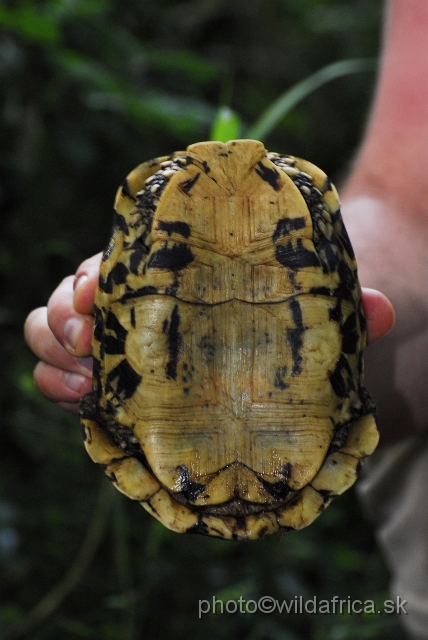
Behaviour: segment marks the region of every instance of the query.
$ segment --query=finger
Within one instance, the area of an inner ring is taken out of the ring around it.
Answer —
[[[92,384],[91,379],[83,375],[76,373],[64,371],[44,362],[39,362],[34,371],[34,377],[35,383],[40,392],[49,400],[58,403],[76,404],[77,409],[81,398],[84,394],[90,392],[92,388]]]
[[[48,326],[48,314],[46,306],[34,310],[29,315],[25,323],[24,329],[24,333],[27,344],[39,359],[52,366],[68,372],[73,372],[90,378],[92,369],[92,358],[77,358],[72,356],[58,341]]]
[[[367,344],[371,344],[385,335],[393,328],[395,321],[395,313],[392,305],[388,298],[377,290],[364,288],[363,291],[363,303],[367,325]]]
[[[95,292],[98,285],[100,266],[102,254],[100,253],[83,262],[79,267],[76,272],[74,283],[74,309],[81,314],[94,314],[94,304]]]
[[[93,315],[77,313],[73,305],[74,290],[73,292],[74,276],[69,276],[63,280],[53,293],[48,302],[48,307],[47,322],[52,332],[60,344],[72,355],[78,357],[84,357],[91,355],[91,350],[93,319]]]

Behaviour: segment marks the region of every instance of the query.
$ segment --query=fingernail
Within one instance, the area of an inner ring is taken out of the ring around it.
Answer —
[[[88,280],[88,276],[85,274],[83,274],[78,277],[75,277],[74,281],[73,286],[74,291],[78,291],[77,290],[82,284]]]
[[[88,378],[80,374],[68,372],[64,374],[64,379],[68,387],[72,390],[76,392],[81,392],[83,385],[87,382]]]
[[[93,358],[91,357],[80,357],[82,358],[78,358],[79,363],[83,368],[87,370],[90,375],[92,375],[93,363]]]
[[[74,351],[77,345],[78,339],[84,327],[85,323],[84,321],[78,318],[73,317],[68,319],[64,325],[64,339],[67,347]]]

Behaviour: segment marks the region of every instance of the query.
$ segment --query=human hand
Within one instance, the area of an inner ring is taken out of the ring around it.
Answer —
[[[77,270],[75,276],[70,276],[64,279],[55,290],[49,300],[47,306],[36,309],[29,314],[24,327],[25,338],[28,345],[40,360],[34,371],[35,385],[46,398],[73,413],[78,414],[80,398],[92,389],[92,366],[91,349],[95,292],[98,284],[101,253],[84,261]]]
[[[363,184],[364,175],[354,174],[344,193],[342,210],[346,225],[357,258],[360,281],[369,286],[384,291],[394,306],[396,314],[396,325],[393,333],[368,351],[365,364],[365,383],[375,401],[378,408],[383,443],[393,442],[410,436],[426,428],[428,407],[426,384],[428,373],[428,293],[426,279],[428,268],[428,229],[423,197],[418,210],[412,210],[402,198],[402,194],[390,189],[384,193],[379,186],[373,196],[373,186],[369,188]]]
[[[79,401],[83,395],[91,390],[92,360],[90,356],[93,324],[94,300],[98,279],[101,253],[81,263],[75,275],[65,278],[53,293],[47,306],[32,311],[28,317],[25,326],[25,336],[28,345],[40,359],[34,371],[34,378],[37,387],[46,398],[73,413],[78,414]],[[394,313],[391,303],[383,294],[372,289],[364,289],[363,294],[363,303],[366,315],[368,331],[368,343],[375,342],[390,330],[394,322]]]

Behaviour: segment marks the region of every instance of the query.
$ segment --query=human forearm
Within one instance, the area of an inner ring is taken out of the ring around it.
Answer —
[[[382,59],[380,66],[378,86],[365,137],[344,193],[344,199],[360,195],[362,191],[373,196],[387,196],[390,201],[405,205],[414,212],[427,213],[428,182],[426,178],[426,168],[428,159],[428,0],[387,0]]]

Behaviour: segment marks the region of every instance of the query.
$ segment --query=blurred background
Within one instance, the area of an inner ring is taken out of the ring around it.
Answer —
[[[54,287],[83,260],[106,246],[112,219],[112,204],[117,186],[136,164],[209,137],[218,106],[227,105],[238,113],[242,121],[242,136],[278,96],[325,65],[349,58],[378,58],[383,3],[379,0],[256,0],[3,0],[0,4],[0,207],[1,440],[0,507],[0,630],[1,638],[137,640],[143,637],[182,640],[192,638],[265,640],[403,638],[398,617],[390,615],[210,614],[198,620],[198,599],[257,599],[267,594],[277,599],[349,597],[381,604],[388,595],[388,573],[376,545],[372,528],[363,515],[353,490],[341,497],[307,530],[252,543],[233,543],[175,534],[165,529],[138,506],[117,493],[84,452],[78,420],[42,400],[31,380],[35,360],[22,341],[22,325],[29,310],[45,304]],[[344,180],[364,128],[375,81],[374,70],[341,77],[314,91],[287,114],[264,141],[269,150],[303,156],[323,168],[337,184]]]

